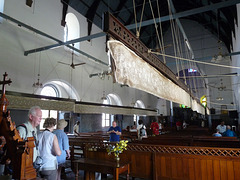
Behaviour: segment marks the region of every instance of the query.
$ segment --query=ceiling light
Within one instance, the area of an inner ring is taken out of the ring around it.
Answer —
[[[223,100],[223,97],[217,97],[216,100],[221,101]]]
[[[38,74],[38,79],[36,83],[33,83],[32,87],[37,88],[43,88],[42,82],[41,84],[40,81],[40,74]]]
[[[101,100],[107,100],[107,98],[105,94],[105,91],[103,91],[103,97],[102,95]]]

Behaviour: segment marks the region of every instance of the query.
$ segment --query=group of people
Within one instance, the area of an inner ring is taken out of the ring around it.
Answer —
[[[64,130],[68,123],[63,119],[58,121],[53,118],[46,118],[43,127],[46,129],[38,134],[37,133],[37,128],[40,124],[42,117],[42,112],[40,107],[34,106],[29,110],[28,117],[28,121],[21,125],[17,128],[21,137],[26,140],[29,137],[34,137],[35,141],[35,146],[33,156],[33,161],[34,163],[38,156],[40,156],[42,160],[42,164],[38,172],[40,177],[49,180],[56,180],[54,179],[61,180],[61,170],[64,165],[66,161],[66,158],[70,158],[69,142],[66,134]],[[57,130],[54,131],[55,125],[57,125]]]
[[[237,136],[235,132],[231,130],[231,126],[228,125],[226,126],[224,121],[222,121],[221,124],[220,124],[216,127],[216,131],[213,135],[213,136],[218,137],[223,137],[221,136],[228,137],[235,137]]]
[[[113,120],[112,125],[108,130],[107,133],[110,134],[110,142],[118,142],[120,141],[120,137],[122,133],[121,129],[118,125],[117,127],[117,123],[118,122],[114,121]],[[138,139],[141,140],[143,138],[147,137],[147,134],[145,125],[143,124],[143,120],[140,119],[138,122],[138,125],[136,130],[137,130]]]

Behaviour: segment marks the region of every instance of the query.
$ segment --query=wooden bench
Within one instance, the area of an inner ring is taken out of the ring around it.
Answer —
[[[203,136],[195,136],[194,135],[193,140],[191,145],[193,146],[197,146],[212,147],[223,147],[236,148],[240,148],[240,141],[236,138],[238,137],[221,137]]]
[[[235,137],[222,137],[202,136],[168,136],[161,135],[152,137],[144,138],[143,137],[142,141],[135,140],[133,143],[138,144],[138,143],[142,144],[169,145],[189,146],[193,146],[212,147],[222,147],[239,148],[240,146],[240,141]]]

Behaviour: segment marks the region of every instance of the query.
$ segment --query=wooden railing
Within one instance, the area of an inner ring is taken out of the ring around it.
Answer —
[[[239,169],[240,165],[240,149],[234,148],[222,148],[200,147],[174,146],[157,145],[137,144],[129,144],[127,149],[124,153],[119,156],[121,160],[127,159],[131,161],[130,172],[130,176],[139,178],[159,180],[160,179],[178,179],[187,180],[210,179],[230,179],[235,180],[240,179],[240,173]],[[86,158],[111,159],[115,157],[107,155],[105,148],[109,145],[106,143],[93,144],[89,143],[85,144]]]

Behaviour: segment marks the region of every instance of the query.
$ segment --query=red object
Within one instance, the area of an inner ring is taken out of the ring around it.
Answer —
[[[179,121],[177,121],[176,124],[176,126],[181,126],[181,122]]]
[[[152,122],[150,127],[152,130],[153,135],[159,135],[159,126],[157,122]]]

